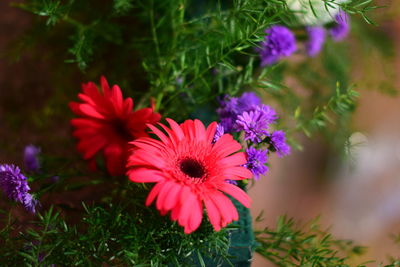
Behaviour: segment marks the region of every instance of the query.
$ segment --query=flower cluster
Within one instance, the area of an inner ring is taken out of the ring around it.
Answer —
[[[29,192],[30,188],[28,184],[27,179],[21,172],[17,166],[5,164],[0,164],[0,186],[3,191],[7,196],[11,200],[21,203],[25,209],[32,213],[35,213],[36,207],[38,203],[32,196]]]
[[[230,133],[236,131],[237,126],[236,123],[237,116],[244,112],[248,112],[252,110],[256,106],[260,105],[261,101],[255,93],[251,92],[245,92],[242,96],[238,98],[225,95],[222,100],[219,101],[220,107],[216,110],[220,118],[220,124],[222,127],[224,132]]]
[[[271,65],[283,58],[291,55],[297,50],[295,34],[287,27],[280,25],[275,25],[265,30],[266,35],[264,41],[260,43],[260,48],[257,48],[260,58],[261,66]],[[305,22],[305,30],[308,36],[308,39],[305,44],[305,49],[308,56],[313,57],[319,54],[325,42],[327,29],[323,25],[330,20],[324,21],[317,23],[317,21]],[[342,41],[348,34],[350,30],[349,17],[343,10],[335,9],[333,20],[334,20],[334,25],[329,30],[329,34],[335,42]],[[323,1],[318,1],[319,3],[323,3]],[[307,0],[307,5],[310,5]]]
[[[274,109],[267,105],[262,104],[260,98],[254,93],[247,92],[238,97],[232,97],[226,96],[220,101],[221,107],[217,109],[221,122],[219,126],[227,132],[244,132],[244,141],[247,141],[248,147],[246,151],[247,157],[247,162],[244,166],[251,170],[255,178],[257,179],[268,171],[267,162],[269,152],[277,152],[279,157],[290,154],[290,147],[286,142],[285,132],[281,131],[271,131],[270,126],[275,123],[278,117]],[[265,144],[269,147],[266,149],[258,148]]]

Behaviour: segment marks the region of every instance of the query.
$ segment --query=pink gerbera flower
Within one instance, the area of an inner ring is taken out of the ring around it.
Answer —
[[[252,173],[242,165],[246,163],[245,153],[241,152],[235,153],[243,147],[229,134],[224,134],[213,144],[213,140],[216,129],[218,123],[213,122],[206,128],[200,120],[187,120],[180,125],[168,118],[171,129],[160,123],[167,135],[153,125],[147,125],[160,140],[147,137],[143,137],[131,142],[135,147],[128,159],[128,176],[131,181],[142,183],[156,183],[147,197],[146,203],[148,207],[157,197],[156,206],[163,216],[171,210],[171,219],[178,222],[183,227],[186,234],[195,231],[201,223],[203,216],[203,203],[206,209],[209,220],[217,232],[229,223],[238,219],[238,213],[232,202],[224,193],[231,195],[246,207],[250,206],[251,201],[248,195],[238,187],[225,181],[229,180],[241,180],[252,177]]]

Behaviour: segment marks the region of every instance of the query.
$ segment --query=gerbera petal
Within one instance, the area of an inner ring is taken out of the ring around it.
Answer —
[[[129,97],[130,98],[126,98],[124,101],[123,105],[124,113],[128,114],[128,113],[132,111],[133,107],[133,99]]]
[[[212,122],[207,128],[206,133],[206,142],[210,143],[212,142],[215,135],[216,129],[218,124],[216,122]]]
[[[252,178],[253,176],[252,172],[248,169],[244,167],[238,166],[236,167],[232,167],[225,170],[224,173],[228,176],[232,176],[228,179],[238,180],[239,178],[239,180],[247,178]]]
[[[171,220],[173,221],[177,221],[179,217],[181,206],[182,205],[177,205],[172,209],[171,216]]]
[[[155,144],[153,143],[150,144],[148,143],[137,141],[139,142],[133,142],[129,143],[132,144],[137,148],[139,148],[146,151],[153,153],[158,154],[160,150],[160,148],[159,146],[155,146]]]
[[[178,222],[181,226],[186,227],[189,223],[189,219],[191,215],[192,212],[195,212],[192,209],[193,206],[197,200],[197,199],[196,195],[192,192],[190,192],[185,200],[182,204],[179,216]]]
[[[227,183],[225,183],[219,187],[220,190],[230,195],[237,200],[243,205],[247,208],[250,208],[251,200],[249,196],[241,189],[238,186]]]
[[[80,141],[77,145],[77,150],[81,152],[83,154],[83,158],[85,159],[89,159],[100,150],[107,144],[107,140],[104,138],[99,137],[101,136],[96,136],[96,137],[89,139],[84,139]]]
[[[246,157],[245,153],[242,152],[238,152],[238,153],[232,155],[224,158],[219,161],[219,164],[225,165],[225,167],[230,167],[235,166],[242,165],[246,163]]]
[[[88,103],[89,104],[93,106],[97,105],[96,104],[93,100],[92,98],[85,94],[80,93],[78,94],[78,98],[79,98],[83,101]]]
[[[184,134],[181,128],[178,123],[177,124],[174,120],[167,118],[166,119],[166,120],[169,124],[171,128],[179,140],[182,140],[184,138]]]
[[[143,137],[134,141],[128,143],[134,146],[136,146],[136,144],[141,143],[149,145],[155,147],[160,150],[165,148],[165,146],[161,141],[157,140],[147,137]]]
[[[81,112],[80,107],[81,104],[76,102],[70,102],[68,105],[72,112],[78,115],[84,116],[82,115],[85,115]]]
[[[201,121],[196,119],[195,121],[194,119],[194,123],[195,137],[196,139],[201,141],[205,140],[205,134],[206,130],[205,127]]]
[[[113,105],[117,115],[123,115],[123,98],[121,90],[118,85],[114,85],[111,90],[112,97],[111,97]]]
[[[161,189],[164,185],[164,182],[159,182],[153,187],[148,196],[146,200],[146,201],[145,205],[148,206],[152,203],[159,193]]]
[[[191,207],[192,210],[191,211],[188,224],[189,227],[186,227],[185,229],[185,233],[188,234],[194,231],[200,226],[202,219],[203,215],[202,202],[198,199],[196,199]]]
[[[203,199],[207,212],[208,217],[211,224],[212,224],[215,231],[219,231],[221,228],[221,216],[219,210],[212,200],[207,197]]]
[[[108,93],[110,91],[110,87],[108,83],[108,82],[104,76],[101,76],[100,81],[102,90],[104,93]]]
[[[234,153],[241,149],[242,147],[237,141],[233,140],[232,136],[228,134],[224,134],[218,140],[218,141],[214,144],[213,149],[216,153],[222,157],[225,157]]]
[[[182,188],[181,187],[181,186],[175,183],[174,184],[174,185],[169,192],[168,198],[165,199],[164,206],[163,206],[166,210],[170,210],[175,207],[179,200],[180,192]]]
[[[179,126],[181,127],[181,128],[184,133],[185,137],[189,139],[190,140],[194,140],[195,138],[194,124],[192,120],[187,120]]]
[[[156,206],[158,210],[162,210],[165,208],[163,208],[165,201],[166,197],[168,196],[169,192],[173,187],[174,186],[174,182],[167,182],[169,181],[165,182],[163,187],[161,189],[156,202]]]
[[[102,123],[99,123],[101,122],[86,118],[73,118],[75,119],[71,119],[70,124],[75,127],[86,128],[100,128],[102,127]]]
[[[119,145],[114,143],[109,145],[104,148],[104,155],[106,159],[106,164],[108,172],[112,175],[121,175],[125,173],[125,153],[124,148]]]
[[[159,170],[150,169],[146,168],[133,168],[135,169],[130,169],[127,173],[127,175],[131,181],[140,183],[157,182],[164,180],[164,176],[162,174]]]
[[[142,150],[135,150],[133,155],[129,156],[128,161],[128,166],[138,166],[143,165],[150,166],[154,166],[155,168],[162,169],[165,167],[165,162],[163,158],[158,154],[149,153],[148,151],[144,150],[140,149]]]
[[[223,194],[219,192],[217,194],[217,192],[210,196],[212,200],[219,210],[221,215],[221,226],[224,227],[229,223],[235,220],[238,220],[238,215],[237,211],[235,207],[229,198]]]
[[[173,131],[172,131],[164,125],[160,123],[158,123],[159,127],[160,125],[168,135],[169,136],[171,141],[175,148],[179,141],[179,139],[178,138]]]
[[[159,137],[161,141],[167,145],[169,145],[171,143],[167,136],[154,126],[150,124],[146,125],[151,129],[153,133]]]
[[[101,114],[92,106],[88,104],[80,104],[79,106],[79,110],[84,114],[87,116],[99,119],[105,119],[105,117]]]

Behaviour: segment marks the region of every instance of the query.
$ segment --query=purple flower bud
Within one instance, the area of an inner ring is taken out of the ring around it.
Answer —
[[[345,38],[346,38],[350,30],[350,17],[344,11],[340,11],[335,17],[336,23],[337,23],[334,27],[330,29],[330,34],[333,40],[337,42],[341,41]]]
[[[36,172],[38,171],[40,167],[40,163],[38,158],[38,154],[39,154],[41,150],[37,147],[33,145],[27,145],[24,150],[24,163],[26,170],[32,172]]]

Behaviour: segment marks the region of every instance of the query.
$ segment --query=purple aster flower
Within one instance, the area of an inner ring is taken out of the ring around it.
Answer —
[[[262,104],[263,105],[257,106],[256,110],[257,110],[263,113],[264,118],[268,121],[269,124],[275,123],[278,118],[276,111],[272,108],[270,106]]]
[[[268,134],[267,130],[270,124],[276,120],[276,114],[274,110],[270,107],[266,105],[261,105],[263,106],[258,106],[255,110],[247,112],[243,112],[240,116],[239,114],[237,121],[236,119],[237,130],[241,131],[242,129],[245,133],[245,140],[249,140],[255,143],[261,142],[263,136]]]
[[[306,48],[307,54],[311,57],[313,57],[320,53],[321,50],[325,41],[325,28],[320,26],[310,26],[305,28],[308,34],[308,41],[306,44]]]
[[[339,42],[337,41],[342,41],[348,34],[350,30],[350,19],[348,15],[348,14],[341,10],[335,17],[336,23],[334,27],[330,29],[330,34],[333,40]]]
[[[261,105],[261,99],[253,92],[245,92],[238,98],[237,103],[237,114],[240,114],[246,111],[249,111],[255,109],[255,107]]]
[[[261,44],[261,48],[257,49],[260,54],[261,60],[261,66],[271,65],[275,63],[283,57],[287,57],[294,53],[296,49],[296,42],[294,34],[290,31],[287,27],[279,25],[275,25],[265,30],[266,35],[264,40]]]
[[[32,172],[36,172],[38,171],[40,167],[40,163],[38,158],[38,154],[39,154],[41,150],[37,147],[33,145],[27,145],[24,150],[24,163],[26,170]]]
[[[259,180],[260,175],[265,175],[268,170],[268,166],[265,165],[268,159],[267,152],[269,151],[265,150],[260,150],[253,148],[255,147],[251,147],[246,150],[247,158],[247,162],[244,166],[249,169],[253,174],[255,179]]]
[[[31,213],[35,213],[35,208],[38,203],[28,192],[30,189],[27,182],[27,178],[22,174],[17,166],[5,164],[0,164],[0,186],[9,199],[19,202],[24,206],[26,210],[30,211]]]
[[[291,148],[286,142],[285,132],[284,132],[280,130],[274,132],[270,135],[271,143],[273,147],[273,148],[277,153],[279,157],[282,157],[291,153]]]

